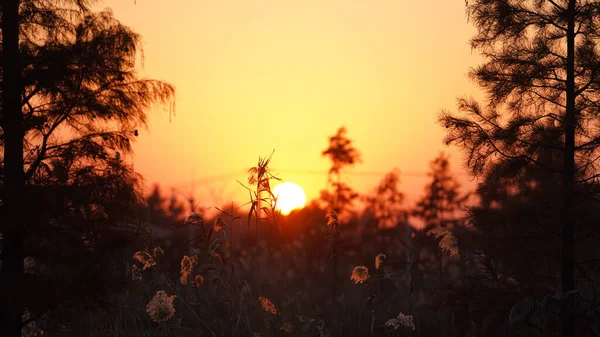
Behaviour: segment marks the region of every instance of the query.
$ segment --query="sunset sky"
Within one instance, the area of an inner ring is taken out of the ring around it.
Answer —
[[[150,112],[149,131],[141,133],[135,147],[134,164],[148,183],[159,182],[165,187],[175,186],[183,192],[189,192],[193,173],[196,181],[196,196],[205,207],[226,202],[245,203],[247,194],[235,179],[245,181],[245,172],[260,157],[275,151],[271,167],[280,171],[280,178],[300,184],[312,200],[326,184],[328,161],[320,155],[327,146],[327,138],[345,125],[349,136],[362,154],[363,162],[347,172],[347,182],[361,193],[372,190],[385,173],[395,168],[401,169],[402,189],[413,202],[420,194],[427,177],[407,174],[426,172],[432,159],[443,149],[451,154],[454,171],[461,174],[462,159],[457,150],[442,145],[444,130],[435,122],[441,109],[455,109],[456,98],[465,95],[482,96],[466,76],[469,68],[480,62],[467,43],[474,30],[467,21],[463,0],[408,1],[390,0],[303,0],[206,1],[202,0],[107,0],[97,5],[97,9],[112,8],[116,18],[142,35],[145,59],[141,72],[144,76],[167,81],[176,87],[176,115],[170,120],[165,106]],[[470,184],[467,176],[461,175],[461,183]]]

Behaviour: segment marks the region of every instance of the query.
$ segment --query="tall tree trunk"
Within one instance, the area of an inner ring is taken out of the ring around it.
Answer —
[[[2,0],[0,4],[2,13],[2,78],[2,126],[4,134],[4,176],[2,190],[2,199],[3,207],[0,222],[0,231],[4,236],[2,243],[2,269],[0,275],[0,330],[3,336],[12,337],[21,337],[21,317],[24,310],[22,301],[24,268],[23,263],[24,217],[22,213],[24,184],[23,163],[23,118],[21,112],[21,72],[19,52],[19,6],[20,0]]]
[[[574,190],[575,168],[574,158],[575,152],[575,127],[576,123],[575,98],[575,18],[574,20],[576,0],[570,0],[568,5],[567,14],[568,19],[567,36],[567,62],[566,103],[566,110],[564,123],[565,133],[564,167],[563,184],[563,225],[561,233],[561,286],[563,295],[575,289],[574,260],[574,228],[575,224],[574,203]],[[561,337],[575,336],[575,318],[572,313],[567,311],[562,315],[562,328]]]

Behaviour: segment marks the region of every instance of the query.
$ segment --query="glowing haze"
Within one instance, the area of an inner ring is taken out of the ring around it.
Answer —
[[[135,148],[134,164],[148,183],[159,182],[165,187],[174,186],[184,194],[191,192],[192,176],[195,180],[195,195],[205,207],[231,201],[239,203],[247,202],[247,193],[236,181],[246,182],[245,170],[256,164],[257,158],[275,151],[271,167],[279,170],[281,179],[294,181],[304,188],[309,199],[318,197],[318,191],[326,186],[328,163],[320,154],[327,146],[327,138],[343,125],[362,154],[363,163],[348,172],[346,181],[361,193],[369,192],[386,173],[396,167],[405,173],[423,173],[429,169],[429,163],[444,147],[441,142],[444,132],[436,122],[440,108],[454,109],[456,96],[478,93],[466,76],[469,67],[479,64],[477,56],[472,54],[468,42],[473,31],[465,16],[464,1],[332,0],[278,0],[232,1],[177,0],[169,1],[137,0],[108,0],[98,4],[97,9],[112,7],[116,17],[142,35],[145,55],[143,75],[173,83],[177,90],[175,115],[169,123],[169,112],[161,108],[151,112],[149,131],[141,133]],[[427,176],[403,174],[401,187],[412,200],[420,195]],[[462,172],[460,155],[451,148],[454,172]]]

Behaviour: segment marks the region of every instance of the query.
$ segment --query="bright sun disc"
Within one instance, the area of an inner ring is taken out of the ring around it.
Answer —
[[[282,214],[287,215],[294,209],[300,209],[304,207],[306,202],[306,195],[302,188],[298,185],[294,183],[289,182],[285,182],[278,185],[273,189],[273,193],[277,199],[276,209],[280,211]]]

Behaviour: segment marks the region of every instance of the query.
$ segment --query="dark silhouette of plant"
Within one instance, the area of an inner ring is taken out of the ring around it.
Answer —
[[[88,281],[102,279],[112,251],[120,246],[119,236],[125,239],[132,231],[131,225],[139,210],[138,178],[123,159],[131,150],[131,142],[146,122],[145,111],[155,102],[166,103],[173,97],[174,89],[166,83],[139,78],[135,70],[135,60],[140,47],[138,35],[114,19],[109,11],[91,13],[85,1],[59,2],[26,0],[3,3],[3,71],[4,85],[11,87],[3,90],[2,125],[0,144],[3,148],[2,177],[2,195],[3,211],[0,231],[5,234],[2,243],[2,308],[0,316],[0,330],[8,332],[7,336],[20,336],[21,316],[26,305],[33,319],[63,303],[79,300],[95,292],[93,298],[102,299],[101,289],[110,290],[108,284],[95,289]],[[24,278],[23,263],[25,257],[30,257],[53,272],[49,274],[39,273]],[[28,212],[22,214],[19,195],[26,198]],[[18,52],[14,50],[15,29],[20,32]],[[43,295],[36,300],[28,294]]]
[[[24,311],[24,305],[21,297],[24,274],[23,255],[24,228],[26,221],[20,210],[25,209],[23,200],[24,194],[23,155],[23,117],[20,112],[21,102],[21,90],[23,78],[20,70],[22,66],[19,50],[19,36],[20,24],[19,9],[21,0],[10,0],[1,2],[2,56],[2,112],[0,116],[2,131],[3,159],[2,178],[2,216],[0,230],[3,236],[1,256],[2,262],[2,272],[0,279],[0,330],[5,331],[8,336],[16,337],[21,335],[21,316]]]
[[[478,30],[471,42],[472,47],[480,51],[485,59],[484,64],[470,72],[472,77],[487,93],[487,105],[482,105],[471,99],[463,98],[458,101],[459,114],[443,113],[440,120],[449,131],[445,142],[456,144],[465,150],[467,165],[474,175],[482,177],[487,182],[502,178],[502,174],[512,174],[507,179],[526,175],[534,165],[551,175],[558,185],[560,229],[546,228],[560,236],[560,265],[560,292],[563,299],[570,301],[578,291],[575,271],[578,266],[576,256],[577,233],[580,228],[578,218],[583,214],[579,202],[591,196],[579,193],[587,189],[576,187],[596,179],[599,136],[597,128],[599,61],[596,45],[600,36],[597,27],[599,4],[595,1],[563,0],[559,1],[469,0],[467,4],[468,15]],[[571,309],[562,312],[561,336],[576,336],[576,315]],[[529,226],[540,225],[532,222]]]
[[[460,185],[450,171],[448,157],[442,153],[430,163],[431,170],[428,174],[431,180],[425,187],[425,194],[417,203],[413,211],[413,215],[423,220],[426,228],[439,227],[448,227],[452,228],[460,224],[462,217],[461,211],[469,195],[460,192]]]
[[[272,153],[269,157],[259,158],[257,166],[253,167],[248,170],[249,175],[248,180],[249,185],[255,186],[255,190],[250,190],[251,207],[248,220],[253,215],[255,216],[257,229],[256,230],[258,231],[258,225],[259,221],[275,220],[276,197],[273,193],[271,187],[271,180],[280,181],[280,179],[272,174],[269,170],[269,164],[272,158]],[[264,212],[264,216],[260,214]],[[258,238],[258,232],[257,233],[257,240]]]
[[[412,270],[412,281],[415,288],[415,292],[433,302],[439,294],[449,284],[454,284],[455,279],[447,280],[448,266],[453,264],[459,254],[459,246],[453,231],[460,227],[464,217],[463,208],[468,196],[460,191],[460,185],[456,180],[450,169],[448,157],[444,153],[440,153],[430,164],[429,181],[425,186],[425,193],[417,202],[411,213],[422,222],[419,229],[412,238],[414,244],[413,248],[415,261],[411,267],[419,270]],[[428,278],[437,282],[427,282]]]
[[[322,152],[322,156],[327,157],[331,160],[332,164],[329,170],[328,181],[332,191],[325,190],[321,191],[321,201],[323,201],[328,212],[326,213],[327,221],[327,226],[331,229],[328,236],[329,258],[331,261],[330,273],[331,277],[330,282],[330,292],[333,309],[333,317],[339,316],[338,295],[338,274],[340,237],[339,232],[339,218],[344,216],[347,213],[353,202],[358,196],[348,185],[342,182],[341,175],[343,169],[354,165],[361,160],[359,151],[353,146],[351,139],[346,137],[346,127],[340,127],[335,135],[329,137],[329,147]]]
[[[322,152],[323,156],[327,157],[331,160],[332,165],[329,171],[328,181],[331,187],[331,191],[325,190],[321,192],[321,199],[326,203],[327,207],[334,211],[339,215],[343,214],[351,205],[358,196],[348,185],[342,182],[341,175],[344,168],[352,166],[361,161],[359,152],[353,145],[351,139],[347,138],[346,133],[346,127],[340,127],[334,136],[329,137],[329,145],[327,149]]]
[[[184,220],[185,216],[185,211],[186,205],[176,197],[175,191],[171,192],[170,196],[164,195],[159,185],[155,184],[151,192],[146,199],[146,203],[148,207],[148,213],[147,220],[153,224],[163,228],[166,228],[178,226],[180,222]]]
[[[247,216],[247,242],[250,243],[250,225],[252,217],[254,217],[255,233],[255,250],[254,252],[255,262],[258,261],[258,256],[261,250],[261,240],[266,238],[269,234],[273,234],[276,239],[272,242],[281,248],[279,240],[281,239],[280,230],[277,224],[277,214],[276,207],[277,199],[272,190],[271,185],[272,181],[279,181],[281,180],[270,172],[269,166],[273,153],[267,157],[263,158],[259,157],[257,166],[253,167],[248,170],[248,183],[250,187],[243,185],[249,192],[251,206]],[[265,224],[269,226],[262,226],[266,230],[260,231],[261,224]]]
[[[406,211],[403,205],[404,199],[404,195],[398,188],[400,181],[400,170],[393,170],[385,175],[384,177],[371,195],[366,197],[367,208],[372,212],[377,222],[377,228],[382,227],[392,227],[397,225],[399,221],[404,219]]]

